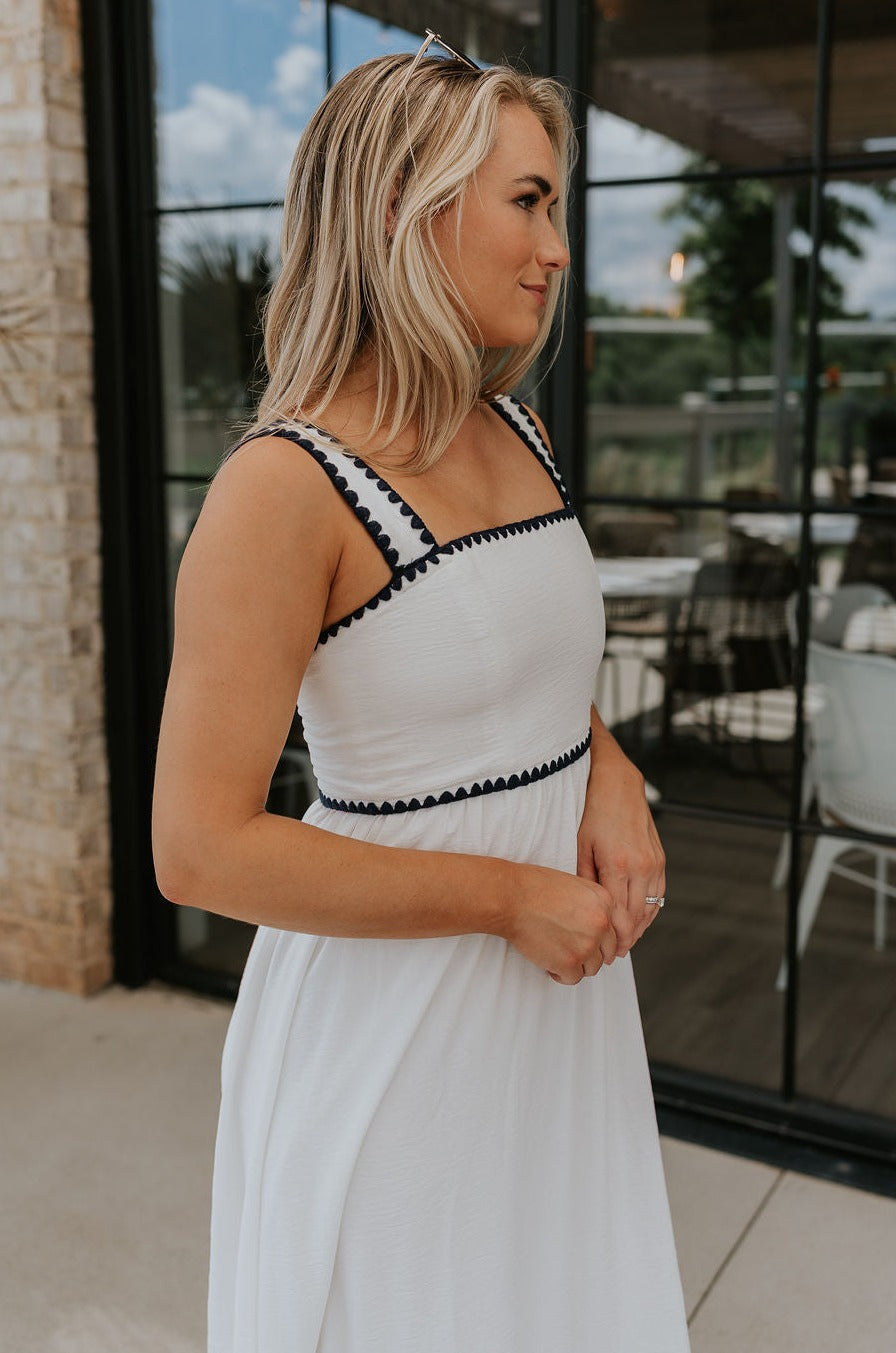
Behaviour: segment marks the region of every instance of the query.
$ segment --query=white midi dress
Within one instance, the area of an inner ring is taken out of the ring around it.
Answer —
[[[209,1319],[209,1353],[687,1353],[688,1339],[631,962],[626,957],[573,987],[557,984],[500,938],[481,934],[414,940],[328,938],[261,927],[253,944],[227,1038],[214,1175]],[[321,634],[302,685],[299,706],[321,793],[304,820],[328,831],[392,846],[492,855],[573,872],[589,767],[589,711],[605,633],[595,564],[550,457],[524,407],[504,396],[493,405],[546,468],[566,506],[536,517],[440,544],[390,485],[318,430],[302,423],[274,428],[316,459],[366,527],[392,568],[392,581],[366,604]]]

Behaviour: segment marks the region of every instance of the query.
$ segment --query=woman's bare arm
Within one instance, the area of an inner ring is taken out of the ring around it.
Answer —
[[[554,871],[485,857],[394,848],[355,840],[265,811],[269,785],[291,721],[300,682],[320,630],[350,524],[348,510],[311,459],[297,454],[290,442],[271,437],[244,448],[218,473],[185,552],[176,589],[174,652],[158,748],[153,819],[154,850],[159,888],[173,901],[270,926],[332,936],[419,937],[469,933],[502,934],[534,962],[572,982],[616,953],[605,891],[593,883]]]

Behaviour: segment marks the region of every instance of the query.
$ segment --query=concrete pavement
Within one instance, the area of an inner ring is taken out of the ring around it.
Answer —
[[[4,1353],[203,1353],[209,1195],[220,1055],[230,1005],[154,986],[134,992],[115,986],[88,1000],[0,982],[0,1350]],[[694,1353],[893,1353],[896,1344],[896,1201],[666,1138],[663,1147]]]

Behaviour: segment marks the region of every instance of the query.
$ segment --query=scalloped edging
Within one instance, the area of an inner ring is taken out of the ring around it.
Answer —
[[[410,524],[420,537],[422,543],[431,547],[435,546],[437,542],[422,519],[405,499],[365,461],[342,447],[324,430],[309,422],[305,424],[325,443],[332,443],[338,453],[349,458],[356,467],[364,472],[365,476],[386,496],[389,502],[398,507],[401,514],[409,519]]]
[[[300,446],[321,466],[341,496],[348,504],[377,546],[393,572],[397,569],[400,557],[384,527],[372,515],[369,508],[360,502],[357,493],[348,486],[348,482],[327,454],[310,439],[289,426],[277,424],[257,430],[243,441],[248,442],[265,435],[285,438]],[[374,476],[364,462],[355,457],[350,458]]]
[[[493,540],[534,531],[561,521],[575,519],[575,513],[569,508],[563,508],[547,514],[470,533],[435,547],[417,560],[395,569],[392,580],[360,607],[324,628],[318,636],[318,646],[322,645],[370,611],[377,609],[379,605],[392,599],[409,582],[426,573],[430,565],[437,566],[443,559],[472,546]]]
[[[547,450],[533,420],[521,402],[509,394],[493,401],[492,406],[495,410],[520,438],[548,473],[567,508],[572,509],[571,499],[564,481],[554,460]],[[525,421],[526,428],[520,427],[506,407],[504,401]]]
[[[591,732],[590,727],[585,738],[564,754],[529,770],[474,782],[470,785],[443,791],[438,795],[374,802],[335,800],[321,792],[319,798],[322,805],[329,809],[363,815],[391,815],[444,805],[492,793],[516,789],[544,779],[565,769],[585,755],[591,744]]]

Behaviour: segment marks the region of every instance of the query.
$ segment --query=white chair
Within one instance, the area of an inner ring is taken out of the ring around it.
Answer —
[[[864,583],[844,584],[830,592],[813,585],[809,591],[809,638],[830,646],[843,646],[852,619],[859,612],[871,607],[875,608],[891,604],[893,599],[888,592],[874,584]],[[772,887],[779,890],[785,886],[790,860],[790,833],[785,831],[772,876]],[[810,746],[804,768],[801,802],[802,817],[806,816],[815,798]],[[787,626],[792,647],[796,649],[798,641],[797,610],[799,593],[792,593],[786,605]],[[806,701],[806,718],[812,718],[812,699]]]
[[[808,647],[808,682],[817,706],[808,726],[813,781],[820,817],[823,825],[857,829],[892,839],[893,845],[872,843],[848,837],[820,836],[816,841],[798,904],[797,953],[803,954],[831,873],[874,889],[874,947],[881,950],[886,943],[887,898],[896,896],[896,889],[887,882],[887,865],[896,858],[896,662],[892,658],[846,651],[810,639]],[[861,852],[874,861],[874,876],[838,862],[843,854]],[[787,981],[786,958],[780,966],[776,986],[783,991]]]
[[[883,588],[871,583],[852,583],[842,585],[829,592],[816,586],[810,587],[809,604],[809,637],[822,643],[833,646],[842,646],[848,625],[855,612],[865,608],[893,604],[893,597]],[[788,621],[792,643],[797,646],[796,621],[797,593],[788,601]]]

